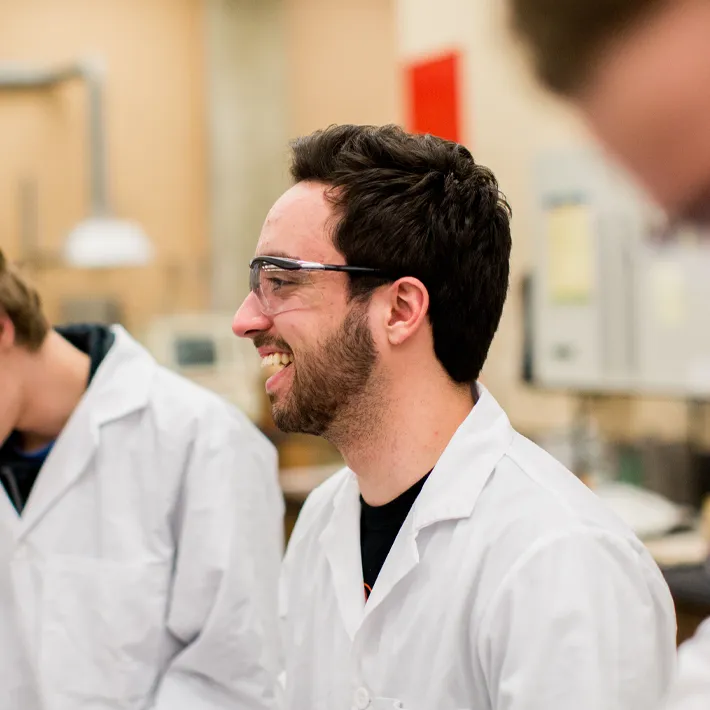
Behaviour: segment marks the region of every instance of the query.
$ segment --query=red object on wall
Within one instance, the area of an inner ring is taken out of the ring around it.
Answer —
[[[460,63],[460,55],[457,51],[408,65],[406,72],[408,103],[408,130],[415,133],[429,133],[445,139],[460,142],[460,85],[459,81]]]

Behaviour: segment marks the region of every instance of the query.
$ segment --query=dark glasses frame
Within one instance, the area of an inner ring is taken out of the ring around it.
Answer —
[[[376,268],[345,265],[323,264],[323,263],[286,258],[282,257],[264,256],[252,258],[249,265],[251,271],[263,265],[272,266],[278,269],[294,271],[298,270],[317,271],[330,271],[343,272],[353,274],[365,274],[392,277],[388,272]]]
[[[275,269],[290,271],[319,271],[342,272],[355,276],[367,276],[389,280],[397,280],[398,276],[386,270],[376,268],[345,265],[325,264],[318,262],[307,261],[282,257],[270,256],[261,256],[253,258],[250,262],[250,289],[257,294],[259,287],[259,272],[263,266],[271,267]]]

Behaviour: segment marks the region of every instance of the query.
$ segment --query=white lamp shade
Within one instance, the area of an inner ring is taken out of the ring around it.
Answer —
[[[152,261],[155,253],[153,245],[138,224],[109,218],[90,218],[78,224],[69,234],[64,247],[64,259],[72,266],[80,268],[110,268],[144,266]]]

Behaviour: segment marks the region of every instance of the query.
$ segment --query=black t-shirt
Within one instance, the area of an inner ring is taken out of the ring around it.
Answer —
[[[429,474],[426,474],[423,478],[391,502],[381,506],[370,506],[360,497],[361,509],[360,531],[361,553],[365,594],[367,600],[399,531],[421,490]]]
[[[53,442],[39,450],[28,452],[22,450],[22,437],[20,432],[14,431],[0,447],[0,479],[13,505],[21,513],[25,506],[38,475],[53,446]],[[91,362],[87,387],[116,338],[109,328],[99,325],[72,325],[56,329],[62,336],[80,350],[90,356]]]

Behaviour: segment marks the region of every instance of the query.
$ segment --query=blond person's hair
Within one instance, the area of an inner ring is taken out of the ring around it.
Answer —
[[[14,327],[16,343],[30,351],[36,351],[41,347],[48,333],[50,327],[42,309],[41,299],[38,293],[9,263],[0,249],[0,311],[8,316]]]

